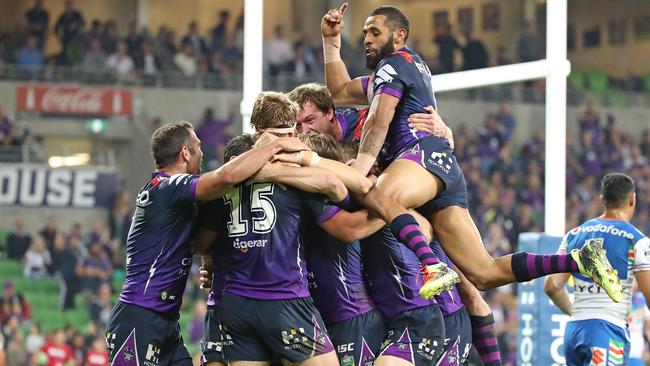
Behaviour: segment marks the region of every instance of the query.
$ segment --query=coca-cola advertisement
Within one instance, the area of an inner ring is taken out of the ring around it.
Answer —
[[[34,112],[52,115],[87,116],[111,116],[115,115],[128,116],[132,115],[133,107],[133,97],[131,91],[123,89],[64,86],[30,85],[17,86],[17,111],[26,112]]]

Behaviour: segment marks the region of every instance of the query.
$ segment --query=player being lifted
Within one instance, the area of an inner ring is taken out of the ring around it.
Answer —
[[[574,274],[575,282],[575,298],[572,303],[565,285],[571,274],[567,273],[557,274],[547,277],[545,284],[545,291],[562,311],[571,316],[571,321],[567,324],[564,339],[565,356],[568,366],[577,366],[599,364],[616,365],[628,365],[628,358],[630,347],[629,334],[627,329],[635,278],[646,299],[650,294],[650,240],[629,222],[633,216],[636,204],[635,184],[629,176],[618,173],[611,173],[602,178],[600,199],[604,208],[603,215],[589,220],[565,234],[557,253],[563,254],[577,251],[591,242],[593,248],[604,248],[607,252],[607,257],[623,282],[623,297],[619,304],[612,304],[590,278],[578,273]]]
[[[374,10],[366,20],[363,29],[366,54],[366,65],[372,72],[371,76],[351,80],[340,57],[340,32],[344,25],[343,16],[347,7],[347,2],[340,9],[330,10],[322,19],[321,28],[323,39],[325,69],[327,86],[337,104],[371,104],[362,133],[359,152],[353,167],[366,175],[376,160],[386,168],[377,183],[382,191],[408,208],[418,208],[429,218],[446,253],[476,287],[483,290],[518,281],[523,282],[553,273],[580,271],[588,277],[594,278],[617,303],[621,298],[621,282],[608,264],[602,250],[587,245],[581,252],[545,256],[522,252],[509,256],[493,259],[484,248],[478,231],[467,209],[467,195],[465,178],[446,139],[411,129],[408,124],[407,117],[429,105],[435,105],[429,69],[420,56],[405,44],[409,35],[409,20],[399,9],[385,5]],[[425,262],[425,270],[441,271],[441,274],[427,273],[425,278],[446,275],[448,270],[436,257],[428,257]],[[465,253],[474,253],[470,260]]]
[[[192,365],[192,360],[181,338],[178,320],[182,297],[192,261],[192,244],[194,237],[195,201],[212,199],[221,196],[262,168],[274,154],[284,150],[297,151],[306,147],[295,138],[276,139],[265,146],[254,149],[214,171],[199,175],[202,156],[200,143],[190,123],[183,121],[161,127],[154,132],[151,141],[151,151],[157,169],[137,195],[136,208],[127,239],[126,279],[118,301],[111,312],[106,331],[106,337],[111,365],[139,365],[146,364],[169,365]]]

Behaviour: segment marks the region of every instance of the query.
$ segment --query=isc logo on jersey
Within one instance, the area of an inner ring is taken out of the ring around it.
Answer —
[[[265,239],[259,240],[241,240],[237,237],[233,242],[233,248],[238,249],[243,253],[245,253],[251,248],[261,247],[265,247],[266,246],[267,240]]]

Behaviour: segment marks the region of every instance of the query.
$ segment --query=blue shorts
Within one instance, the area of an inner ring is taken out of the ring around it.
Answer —
[[[630,358],[627,365],[630,366],[645,366],[645,363],[643,359],[637,358]]]
[[[236,361],[261,361],[286,360],[293,363],[297,363],[322,354],[333,352],[333,347],[320,314],[315,307],[311,297],[281,300],[261,300],[243,297],[225,292],[222,298],[222,310],[221,315],[224,333],[226,337],[230,337],[231,343],[224,343],[224,356],[227,360]]]
[[[370,311],[347,320],[332,324],[327,326],[328,331],[338,357],[341,366],[372,366],[383,341],[385,333],[385,324],[382,314],[377,310]]]
[[[109,355],[110,364],[123,366],[134,365],[157,365],[192,366],[192,359],[184,344],[180,331],[180,326],[177,319],[169,318],[142,307],[118,301],[112,311],[107,325],[105,334]]]
[[[567,366],[575,366],[604,365],[608,366],[623,365],[628,365],[627,359],[629,355],[630,344],[628,331],[604,320],[594,319],[589,320],[571,321],[567,323],[564,339],[564,347]]]
[[[464,208],[468,208],[468,200],[467,185],[462,171],[457,161],[453,150],[440,138],[433,136],[419,140],[413,145],[400,153],[396,159],[407,159],[415,162],[442,180],[445,186],[439,195],[418,208],[421,213],[427,217],[440,210],[450,206],[458,206]]]
[[[445,329],[445,334],[444,351],[438,365],[441,366],[463,366],[468,364],[469,353],[472,345],[472,330],[469,315],[465,308],[462,308],[444,317]]]
[[[202,356],[202,364],[210,362],[220,362],[226,364],[226,360],[223,353],[224,346],[233,344],[230,336],[224,333],[221,314],[221,306],[217,307],[208,307],[205,319],[204,338],[201,342]]]
[[[387,333],[378,356],[391,356],[399,358],[418,366],[433,366],[442,354],[445,335],[445,330],[443,317],[437,304],[433,304],[400,313],[388,321],[386,329]]]

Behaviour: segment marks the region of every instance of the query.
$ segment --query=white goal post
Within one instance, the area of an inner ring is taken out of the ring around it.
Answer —
[[[454,90],[465,89],[544,78],[546,79],[545,142],[545,232],[550,235],[564,235],[565,231],[566,153],[566,79],[570,71],[570,63],[567,59],[567,0],[548,0],[546,19],[546,59],[530,62],[436,75],[432,76],[432,85],[436,93]],[[254,100],[262,88],[263,0],[245,0],[243,99],[241,103],[242,123],[242,131],[251,133],[250,116]]]

